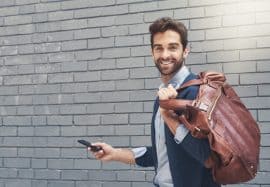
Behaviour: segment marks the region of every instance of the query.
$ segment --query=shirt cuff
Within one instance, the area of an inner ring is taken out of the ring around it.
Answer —
[[[147,150],[146,147],[137,147],[139,148],[134,148],[130,150],[133,152],[135,159],[140,157],[145,154]]]
[[[185,126],[181,124],[181,125],[178,126],[176,130],[176,135],[175,133],[174,139],[177,144],[180,144],[189,132],[189,131]]]

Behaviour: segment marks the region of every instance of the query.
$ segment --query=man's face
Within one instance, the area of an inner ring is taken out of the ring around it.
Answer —
[[[153,40],[153,46],[152,53],[156,67],[158,68],[162,76],[166,76],[167,77],[172,78],[175,73],[181,68],[184,60],[187,55],[187,53],[183,51],[183,47],[180,41],[180,35],[176,32],[172,30],[168,30],[162,33],[160,32],[154,35]]]

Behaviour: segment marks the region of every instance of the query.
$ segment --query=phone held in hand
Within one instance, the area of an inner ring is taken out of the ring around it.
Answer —
[[[98,146],[95,146],[93,145],[89,142],[85,140],[78,140],[78,142],[82,144],[88,148],[92,149],[91,150],[91,151],[96,152],[100,151],[101,149],[102,151],[102,147]]]

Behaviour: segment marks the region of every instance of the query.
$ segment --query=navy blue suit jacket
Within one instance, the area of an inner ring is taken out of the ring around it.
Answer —
[[[165,125],[165,136],[168,156],[171,173],[173,182],[175,187],[217,187],[221,186],[214,182],[212,177],[211,170],[204,167],[204,161],[209,157],[210,153],[210,149],[209,144],[207,139],[197,139],[191,136],[190,132],[179,145],[174,141],[174,135],[170,132],[169,128]],[[141,166],[145,167],[154,166],[156,171],[157,165],[157,158],[155,138],[155,131],[154,126],[155,116],[159,107],[159,103],[157,98],[154,105],[154,109],[152,118],[151,137],[152,143],[152,147],[147,147],[146,153],[142,156],[136,159],[136,163]],[[198,92],[198,86],[192,86],[183,90],[177,97],[180,98],[194,100]],[[186,83],[189,80],[194,79],[197,77],[191,73],[185,80]]]

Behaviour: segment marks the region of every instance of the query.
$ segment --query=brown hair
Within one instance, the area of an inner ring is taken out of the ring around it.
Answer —
[[[153,39],[154,35],[160,32],[164,32],[168,30],[172,30],[178,33],[179,33],[181,40],[181,44],[183,45],[183,49],[185,49],[187,45],[188,41],[187,36],[187,29],[183,23],[172,19],[173,18],[167,17],[162,17],[164,18],[160,18],[155,21],[149,26],[149,30],[151,35],[151,46],[153,50]]]

